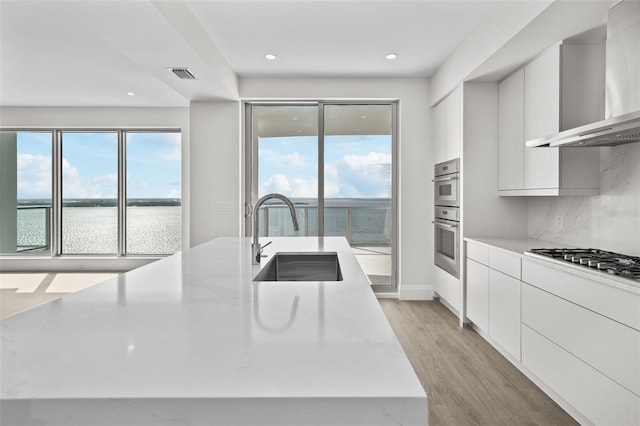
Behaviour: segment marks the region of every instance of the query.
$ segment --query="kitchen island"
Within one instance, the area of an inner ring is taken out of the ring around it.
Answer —
[[[337,252],[344,280],[317,282],[253,282],[262,265],[251,265],[249,238],[219,238],[2,321],[1,376],[1,424],[6,425],[353,425],[427,425],[427,397],[383,313],[346,240],[340,237],[270,238],[273,243],[264,249],[263,267],[276,252]]]

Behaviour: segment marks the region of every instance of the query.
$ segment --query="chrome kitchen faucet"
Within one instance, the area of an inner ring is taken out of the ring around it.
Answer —
[[[294,230],[298,232],[299,227],[294,206],[290,199],[281,194],[276,193],[272,193],[264,196],[258,200],[253,210],[253,241],[251,246],[252,256],[252,265],[260,264],[262,248],[258,240],[259,229],[259,210],[266,201],[273,198],[281,200],[287,205],[290,211]]]

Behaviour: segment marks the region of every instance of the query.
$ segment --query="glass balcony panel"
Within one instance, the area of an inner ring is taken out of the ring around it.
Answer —
[[[52,159],[52,132],[2,131],[0,135],[0,253],[7,254],[50,255],[51,251]]]

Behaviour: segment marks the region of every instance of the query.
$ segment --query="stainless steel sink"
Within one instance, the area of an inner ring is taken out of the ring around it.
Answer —
[[[337,253],[317,253],[276,253],[270,261],[255,277],[253,281],[342,281],[343,279],[338,259]]]

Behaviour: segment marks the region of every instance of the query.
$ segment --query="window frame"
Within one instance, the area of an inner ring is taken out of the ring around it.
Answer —
[[[63,270],[74,269],[80,265],[73,263],[73,259],[91,259],[97,262],[83,262],[82,267],[87,266],[92,269],[112,270],[117,269],[125,270],[148,262],[148,261],[169,256],[174,253],[158,254],[127,254],[126,249],[126,227],[127,203],[126,180],[127,171],[126,166],[126,133],[177,133],[183,135],[183,129],[176,127],[155,127],[0,127],[0,132],[50,132],[52,143],[51,159],[52,163],[52,201],[50,223],[51,230],[50,249],[49,253],[40,255],[33,254],[28,256],[20,253],[0,253],[0,257],[14,259],[46,259],[51,258],[64,259],[60,266],[49,267],[48,270]],[[62,250],[62,206],[63,202],[62,185],[63,174],[62,137],[63,133],[73,133],[117,133],[117,159],[118,189],[117,193],[118,223],[118,245],[116,254],[65,254]],[[132,262],[119,262],[120,266],[97,266],[91,267],[92,264],[100,265],[99,259],[132,259]],[[184,167],[184,158],[180,161],[181,175],[181,185],[184,193],[183,171]],[[184,215],[183,194],[181,194],[181,220]],[[181,225],[180,229],[182,244],[184,246],[183,232],[185,228]],[[181,150],[183,153],[183,142],[181,138]]]
[[[254,158],[257,154],[256,148],[253,143],[252,110],[253,106],[318,106],[318,156],[319,160],[318,181],[318,235],[324,235],[324,221],[320,214],[324,207],[324,116],[324,107],[331,105],[391,105],[392,167],[391,198],[392,222],[391,246],[393,246],[391,266],[391,285],[371,285],[375,293],[392,293],[397,291],[399,279],[398,267],[400,242],[399,237],[400,226],[399,189],[399,156],[400,134],[399,130],[400,110],[400,99],[372,99],[360,98],[358,99],[300,99],[278,100],[246,99],[242,101],[243,142],[242,169],[242,200],[244,209],[243,220],[244,237],[252,237],[252,192],[257,181]]]

